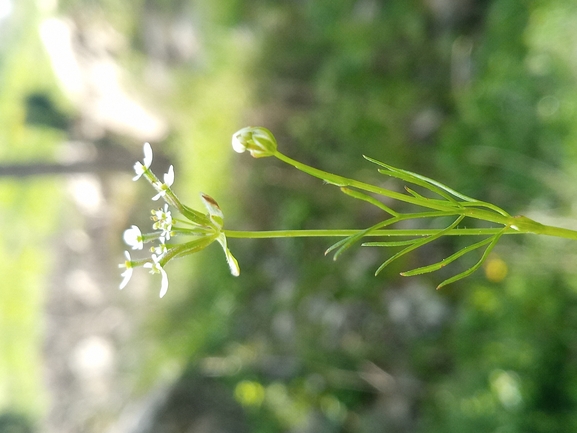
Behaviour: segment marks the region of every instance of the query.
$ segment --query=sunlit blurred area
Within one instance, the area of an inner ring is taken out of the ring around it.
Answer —
[[[149,142],[155,152],[151,167],[159,177],[174,165],[174,192],[191,208],[202,210],[199,192],[215,198],[224,212],[226,228],[244,230],[367,228],[380,220],[376,209],[271,158],[256,159],[232,152],[231,135],[246,125],[263,125],[274,133],[283,152],[314,167],[401,191],[404,185],[381,176],[363,155],[436,179],[466,194],[545,223],[577,230],[577,3],[573,0],[292,0],[0,0],[0,433],[198,433],[221,432],[354,433],[569,432],[577,430],[577,249],[574,241],[534,236],[509,236],[502,239],[475,275],[436,291],[439,282],[471,266],[478,258],[468,256],[432,274],[402,278],[401,271],[437,262],[467,244],[456,236],[442,238],[394,262],[376,277],[375,271],[395,250],[354,246],[335,261],[323,254],[332,243],[329,239],[229,239],[228,245],[241,265],[240,277],[231,276],[222,250],[217,244],[167,265],[169,292],[160,299],[161,276],[138,268],[125,288],[119,291],[124,254],[123,232],[133,225],[149,228],[156,192],[143,178],[133,182],[135,162],[143,159],[143,142]]]

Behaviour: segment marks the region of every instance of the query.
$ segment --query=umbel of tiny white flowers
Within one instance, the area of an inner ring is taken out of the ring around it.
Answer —
[[[165,204],[164,209],[159,209],[155,211],[152,211],[152,218],[154,222],[153,229],[162,231],[160,236],[161,242],[165,241],[170,240],[171,236],[172,224],[173,224],[171,212],[168,210],[168,206],[169,205]]]
[[[152,226],[153,232],[143,234],[138,226],[133,225],[124,232],[124,241],[135,250],[142,250],[145,243],[159,241],[159,245],[151,248],[151,257],[137,260],[132,260],[128,251],[125,251],[125,262],[118,267],[126,269],[122,273],[121,289],[127,285],[132,276],[134,267],[141,267],[148,268],[152,274],[161,274],[161,283],[160,298],[166,294],[168,287],[168,276],[164,268],[170,260],[200,251],[215,241],[219,243],[223,250],[232,275],[238,276],[240,272],[238,263],[228,248],[226,237],[223,231],[224,216],[217,202],[211,197],[206,194],[201,194],[201,199],[207,210],[206,214],[195,210],[181,203],[171,188],[174,182],[174,169],[172,165],[163,178],[165,182],[161,182],[150,169],[153,156],[151,145],[145,142],[143,163],[137,162],[134,166],[136,175],[132,180],[137,180],[141,177],[146,178],[156,190],[157,194],[151,199],[156,200],[163,198],[166,203],[163,208],[152,211]],[[174,219],[168,206],[174,206],[188,221]],[[166,243],[173,238],[191,236],[192,240],[174,244]]]

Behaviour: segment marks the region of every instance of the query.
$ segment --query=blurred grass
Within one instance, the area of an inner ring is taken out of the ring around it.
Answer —
[[[42,345],[44,291],[53,260],[50,245],[61,209],[60,203],[63,196],[62,183],[59,179],[37,179],[21,180],[2,178],[0,182],[0,221],[3,228],[0,240],[0,273],[2,277],[0,303],[0,408],[21,411],[36,417],[41,415],[46,406],[43,382],[41,349]],[[20,2],[15,4],[14,17],[10,22],[3,24],[8,43],[2,47],[2,60],[0,64],[0,77],[2,84],[0,99],[0,159],[3,163],[52,161],[56,147],[64,138],[63,132],[47,128],[31,127],[25,123],[24,101],[29,94],[35,92],[47,92],[60,102],[64,102],[54,86],[50,67],[36,33],[37,15],[31,2]]]

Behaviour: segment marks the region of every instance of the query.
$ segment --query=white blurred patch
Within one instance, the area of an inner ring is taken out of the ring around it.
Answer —
[[[10,0],[0,0],[0,20],[7,18],[11,15],[13,8],[12,1]]]
[[[66,284],[69,291],[79,300],[86,305],[93,306],[102,304],[103,298],[103,294],[95,281],[87,271],[81,269],[77,269],[70,272],[66,275]]]
[[[491,389],[496,395],[503,406],[508,409],[514,409],[522,404],[522,396],[520,390],[520,380],[517,374],[511,371],[496,370],[491,373],[490,377]]]
[[[414,336],[429,332],[439,327],[449,311],[441,297],[437,296],[435,291],[431,291],[429,287],[416,283],[411,283],[399,290],[385,292],[384,298],[388,308],[389,317],[393,324],[399,327],[410,336]]]
[[[84,380],[92,380],[100,378],[104,378],[110,374],[113,370],[115,354],[114,348],[111,342],[104,338],[97,336],[90,336],[80,341],[74,349],[70,361],[70,367],[77,377]]]
[[[76,253],[83,253],[87,251],[91,246],[92,241],[89,235],[84,230],[78,229],[72,229],[67,231],[64,235],[64,241],[69,249]]]
[[[73,199],[81,211],[89,215],[95,215],[99,213],[104,203],[104,199],[100,183],[95,176],[86,174],[88,175],[75,175],[70,177],[68,183],[68,189]]]
[[[80,28],[70,20],[51,18],[41,22],[39,29],[41,39],[49,56],[55,74],[63,91],[82,114],[82,118],[87,124],[86,130],[96,138],[108,131],[131,137],[139,141],[158,141],[166,135],[168,127],[165,121],[153,114],[128,94],[123,84],[127,80],[112,54],[122,46],[121,36],[110,27],[103,24],[99,26],[95,24],[89,28]]]
[[[62,20],[52,19],[48,19],[40,24],[40,36],[50,57],[51,63],[56,76],[62,85],[63,89],[73,102],[79,104],[83,93],[84,84],[82,74],[78,63],[74,55],[72,44],[73,30],[71,25]]]

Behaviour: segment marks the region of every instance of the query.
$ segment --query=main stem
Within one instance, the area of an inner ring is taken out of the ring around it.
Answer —
[[[338,229],[334,230],[328,229],[323,229],[319,230],[285,230],[263,231],[251,231],[223,230],[223,233],[229,238],[260,238],[258,239],[271,238],[302,237],[346,237],[360,233],[365,230],[353,229]],[[365,236],[368,237],[378,237],[391,236],[396,237],[400,236],[405,237],[417,237],[434,235],[438,233],[440,229],[389,229],[387,230],[376,230]],[[443,234],[453,236],[489,236],[497,234],[501,232],[503,228],[463,228],[461,229],[452,229]],[[522,234],[522,232],[510,229],[503,234]]]
[[[577,231],[558,227],[542,225],[542,230],[539,234],[551,236],[564,238],[566,239],[577,240]]]

